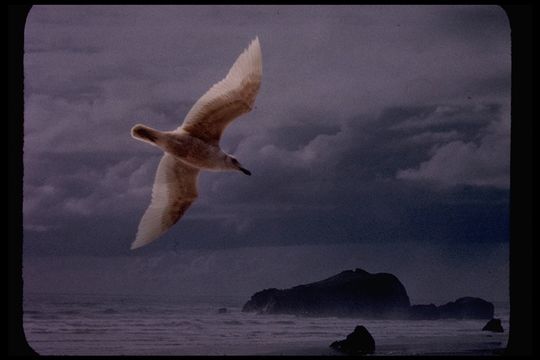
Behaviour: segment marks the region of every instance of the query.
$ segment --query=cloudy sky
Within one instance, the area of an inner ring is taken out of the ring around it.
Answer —
[[[215,295],[227,292],[246,296],[265,287],[285,287],[330,276],[342,270],[360,267],[372,272],[392,272],[402,280],[412,300],[432,297],[448,300],[465,294],[506,301],[508,290],[510,123],[510,29],[504,10],[495,6],[34,6],[28,16],[25,29],[23,250],[25,291],[163,293]],[[141,217],[149,203],[154,175],[161,155],[158,149],[130,138],[130,127],[139,122],[164,131],[176,128],[195,101],[225,75],[236,58],[256,35],[260,39],[263,56],[263,80],[254,110],[227,127],[220,146],[240,160],[253,174],[204,172],[199,178],[199,197],[181,221],[157,242],[135,251],[129,250]]]

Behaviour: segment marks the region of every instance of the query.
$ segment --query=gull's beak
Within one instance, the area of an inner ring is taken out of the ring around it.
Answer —
[[[251,172],[248,170],[242,167],[239,167],[239,170],[243,172],[245,174],[249,176],[251,176]]]

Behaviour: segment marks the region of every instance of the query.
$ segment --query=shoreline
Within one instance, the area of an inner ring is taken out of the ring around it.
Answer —
[[[502,318],[505,333],[492,333],[481,330],[486,322],[482,320],[375,320],[328,317],[302,317],[291,315],[262,315],[241,312],[240,307],[228,307],[227,313],[219,314],[217,310],[223,304],[189,306],[165,302],[143,302],[120,298],[110,299],[96,297],[73,299],[36,299],[25,304],[23,324],[28,344],[41,355],[204,355],[211,356],[234,355],[256,355],[340,356],[344,355],[328,347],[332,342],[343,339],[358,325],[364,325],[373,336],[376,344],[375,355],[496,355],[506,348],[510,327],[507,309],[497,309],[495,313]]]

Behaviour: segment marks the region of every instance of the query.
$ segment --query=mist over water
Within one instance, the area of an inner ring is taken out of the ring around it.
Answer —
[[[302,317],[291,315],[261,315],[253,313],[242,313],[238,300],[230,297],[208,299],[197,303],[189,303],[151,296],[129,296],[66,294],[41,294],[31,293],[24,296],[24,328],[27,340],[31,347],[41,355],[281,355],[339,355],[328,347],[333,341],[343,339],[359,324],[366,326],[376,340],[378,355],[453,354],[492,354],[493,350],[506,347],[509,326],[507,305],[495,305],[495,316],[501,318],[505,333],[501,334],[481,332],[486,320],[448,320],[426,321],[398,320],[371,320],[329,317]],[[219,314],[217,310],[226,305],[226,314]]]

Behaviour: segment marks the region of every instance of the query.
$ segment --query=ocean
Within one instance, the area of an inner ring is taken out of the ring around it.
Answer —
[[[509,328],[509,304],[495,303],[495,317],[501,318],[505,333],[492,333],[481,330],[487,320],[376,320],[329,317],[303,317],[291,315],[272,315],[241,312],[242,304],[248,300],[230,297],[181,300],[150,296],[79,294],[63,294],[25,293],[23,304],[23,325],[27,341],[31,348],[41,355],[341,355],[328,347],[333,341],[344,339],[358,325],[364,325],[376,341],[376,355],[492,355],[496,351],[506,348]],[[226,313],[218,313],[219,308],[227,308]]]

